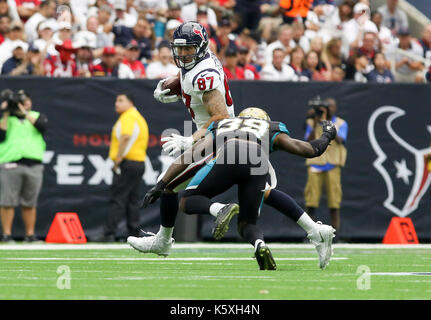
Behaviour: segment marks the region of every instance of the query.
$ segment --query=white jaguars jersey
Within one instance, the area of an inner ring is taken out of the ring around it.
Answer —
[[[180,74],[182,93],[182,98],[184,103],[188,109],[199,131],[208,121],[211,117],[205,108],[202,99],[204,92],[213,90],[215,89],[221,92],[225,99],[228,113],[231,117],[235,117],[233,103],[227,80],[224,73],[222,65],[216,56],[210,50],[208,53],[203,60],[202,60],[190,70],[181,69]]]

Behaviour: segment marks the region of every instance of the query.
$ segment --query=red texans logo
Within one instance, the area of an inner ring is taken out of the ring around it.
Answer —
[[[193,27],[193,32],[198,35],[202,38],[203,41],[204,39],[204,37],[201,30],[194,28]]]

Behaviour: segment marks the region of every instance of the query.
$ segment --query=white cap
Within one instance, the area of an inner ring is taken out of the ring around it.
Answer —
[[[79,48],[84,47],[88,47],[95,50],[97,41],[97,36],[93,33],[89,31],[80,31],[75,35],[74,40],[74,47]]]
[[[379,34],[377,26],[371,21],[369,20],[367,20],[364,25],[363,32],[366,33],[374,33]]]
[[[353,11],[356,15],[356,13],[361,13],[362,11],[366,11],[369,16],[370,14],[370,10],[369,6],[368,6],[365,4],[360,2],[358,3],[354,6]]]
[[[57,22],[50,19],[48,20],[46,20],[40,23],[38,29],[40,31],[48,28],[55,32],[57,30],[58,26]]]
[[[12,51],[18,48],[19,47],[21,47],[24,51],[25,53],[28,49],[28,44],[25,42],[21,40],[15,40],[14,42],[13,40],[11,47],[11,51]]]
[[[128,9],[127,8],[126,0],[115,0],[114,5],[114,9],[124,10]]]
[[[166,27],[166,29],[169,30],[175,29],[182,24],[181,23],[181,22],[175,19],[171,19],[167,22]]]

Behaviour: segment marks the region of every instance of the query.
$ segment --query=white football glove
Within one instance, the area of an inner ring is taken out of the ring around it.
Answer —
[[[153,95],[155,99],[162,103],[170,103],[175,102],[179,100],[179,97],[176,95],[168,95],[168,94],[170,91],[170,89],[168,89],[162,90],[162,86],[166,79],[163,79],[159,81],[157,86],[155,90],[154,91]]]
[[[169,137],[165,137],[161,139],[162,142],[166,142],[162,145],[163,150],[171,156],[173,156],[176,154],[180,153],[185,150],[186,150],[190,147],[191,147],[194,141],[193,136],[186,137],[175,134],[173,134]]]

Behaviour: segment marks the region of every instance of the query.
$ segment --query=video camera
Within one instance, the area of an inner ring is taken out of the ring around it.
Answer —
[[[312,108],[317,116],[321,117],[323,113],[323,111],[319,108],[323,107],[326,108],[327,114],[329,113],[329,103],[324,100],[319,97],[321,96],[317,96],[308,102],[308,106]]]
[[[28,95],[23,91],[25,90],[20,90],[17,92],[13,92],[13,91],[9,89],[5,89],[0,92],[0,100],[3,101],[7,101],[7,107],[4,111],[9,111],[10,113],[14,113],[19,110],[18,103],[19,103],[23,104],[24,102],[28,97]]]

